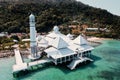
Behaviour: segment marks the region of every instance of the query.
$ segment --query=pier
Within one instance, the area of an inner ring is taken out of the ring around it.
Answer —
[[[81,63],[88,61],[94,61],[92,59],[85,57],[80,57],[76,59],[71,62],[67,67],[71,69],[71,70],[75,69],[76,66]]]
[[[48,63],[52,61],[49,59],[45,59],[43,60],[39,60],[32,62],[28,63],[29,68],[30,67],[35,66],[41,64]]]
[[[16,73],[22,71],[28,70],[30,67],[35,66],[41,64],[43,64],[51,62],[51,60],[49,59],[43,59],[35,61],[33,61],[28,63],[24,62],[21,55],[19,50],[17,49],[14,50],[15,54],[15,59],[16,63],[17,64],[13,65],[13,73]]]
[[[27,63],[24,63],[21,55],[19,50],[17,49],[14,50],[15,55],[15,59],[16,63],[17,64],[13,65],[13,73],[16,72],[18,72],[22,70],[26,70],[27,68]]]

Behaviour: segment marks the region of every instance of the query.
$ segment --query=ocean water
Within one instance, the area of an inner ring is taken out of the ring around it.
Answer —
[[[92,52],[92,56],[91,56],[94,60],[94,62],[90,62],[92,63],[76,66],[78,67],[74,70],[69,70],[66,66],[62,65],[58,66],[54,66],[53,64],[41,65],[39,65],[39,69],[36,69],[36,67],[34,67],[34,70],[29,73],[25,75],[19,76],[18,78],[14,78],[12,74],[12,65],[16,63],[15,62],[14,58],[12,58],[0,59],[0,80],[120,80],[120,41],[112,40],[107,40],[109,41],[104,41],[101,45],[96,47]]]

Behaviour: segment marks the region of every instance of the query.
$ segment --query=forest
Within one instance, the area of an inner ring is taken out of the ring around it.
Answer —
[[[106,28],[110,30],[110,32],[106,34],[105,33],[101,36],[105,36],[115,38],[120,38],[120,16],[114,15],[109,12],[106,10],[98,8],[95,8],[91,6],[83,4],[83,3],[75,1],[76,0],[24,0],[26,1],[20,0],[0,0],[0,32],[16,33],[20,32],[20,33],[24,32],[25,33],[29,33],[29,16],[32,12],[36,17],[36,24],[37,32],[50,32],[54,25],[66,25],[66,26],[70,24],[75,20],[79,22],[80,26],[81,24],[85,24],[89,26],[90,27],[102,28]]]

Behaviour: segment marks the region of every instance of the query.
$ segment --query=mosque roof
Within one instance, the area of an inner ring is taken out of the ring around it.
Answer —
[[[62,37],[58,37],[54,39],[52,45],[54,47],[58,49],[64,48],[68,47],[68,43],[61,38]]]
[[[88,43],[86,39],[85,39],[80,35],[75,39],[74,39],[72,43],[79,45],[87,45]]]

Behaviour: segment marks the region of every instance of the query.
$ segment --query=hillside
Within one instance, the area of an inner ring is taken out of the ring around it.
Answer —
[[[29,17],[30,13],[34,13],[36,17],[36,23],[37,31],[40,32],[47,32],[51,30],[54,25],[60,25],[65,24],[63,25],[72,24],[70,23],[74,20],[76,20],[82,24],[86,24],[91,27],[95,27],[106,28],[110,29],[111,33],[107,34],[108,37],[113,37],[117,38],[120,37],[120,17],[112,14],[105,10],[100,9],[98,8],[94,8],[90,6],[84,4],[80,2],[76,2],[75,0],[31,0],[24,0],[26,1],[20,0],[0,0],[0,32],[7,31],[10,33],[17,32],[29,32],[29,24],[28,15]]]

